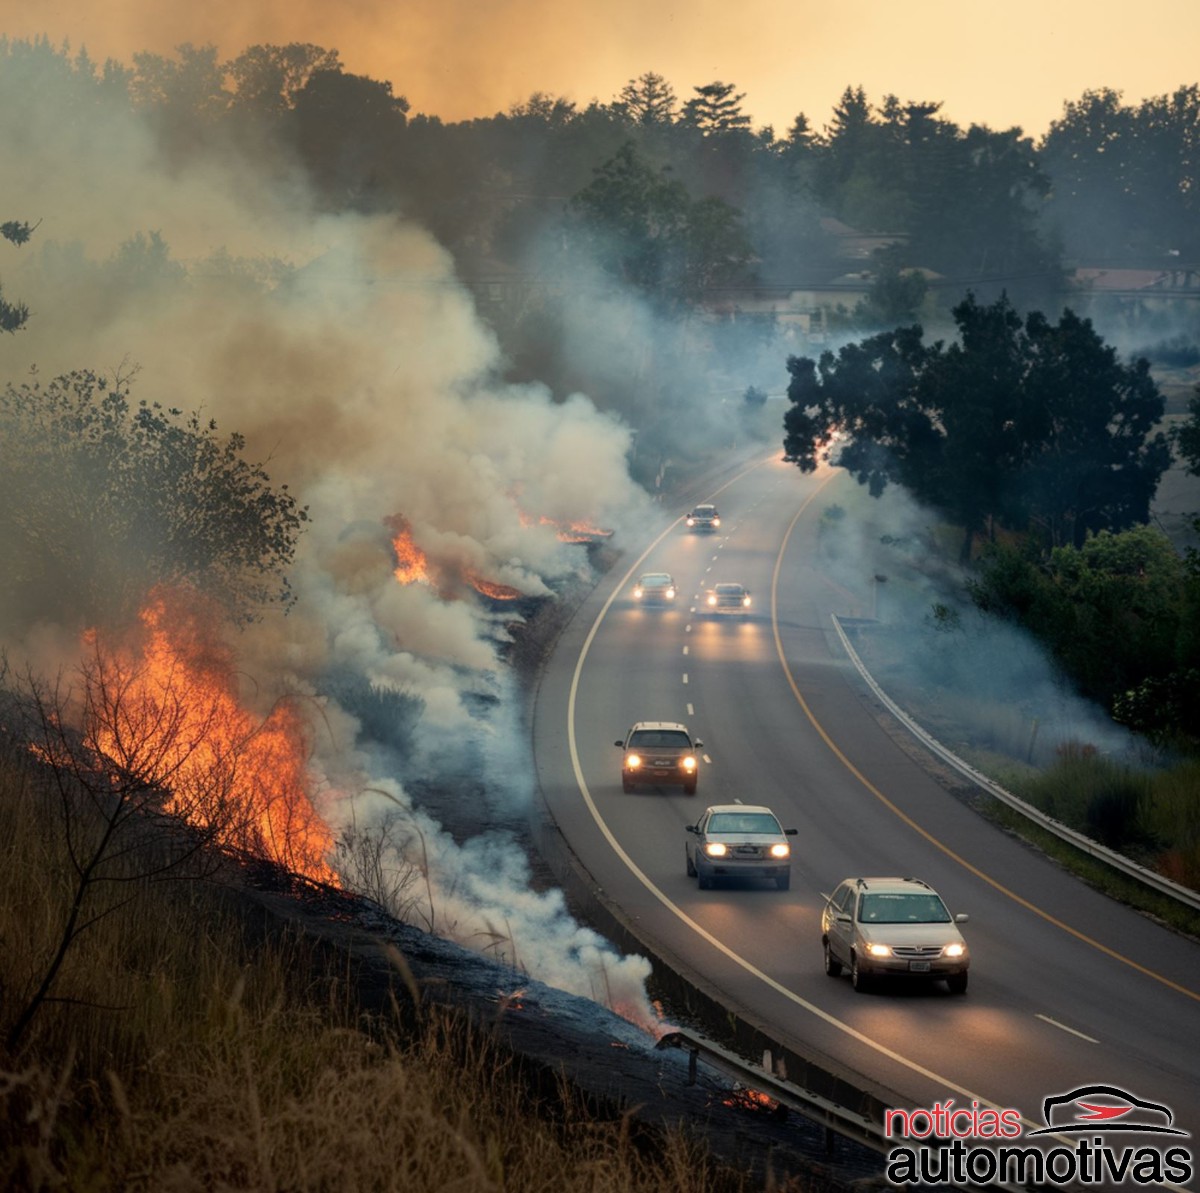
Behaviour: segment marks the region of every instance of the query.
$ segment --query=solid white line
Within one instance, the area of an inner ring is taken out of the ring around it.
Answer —
[[[784,998],[828,1025],[883,1056],[953,1093],[994,1108],[998,1105],[908,1058],[860,1031],[793,991],[740,955],[684,912],[641,870],[615,837],[596,805],[582,771],[575,726],[575,710],[582,670],[591,646],[608,611],[644,559],[677,526],[680,519],[666,528],[642,553],[604,603],[584,640],[575,666],[569,691],[567,714],[568,747],[577,787],[599,831],[636,881],[691,931],[726,958]],[[728,487],[761,464],[756,464],[731,479],[722,489]],[[803,503],[801,509],[806,508],[824,486],[819,486]]]
[[[1085,1034],[1041,1013],[1035,1013],[1035,1017],[1063,1031],[1094,1044],[1098,1044],[1099,1040]]]

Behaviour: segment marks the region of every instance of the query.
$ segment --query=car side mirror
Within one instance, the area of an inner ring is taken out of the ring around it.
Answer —
[[[959,913],[955,915],[954,919],[956,923],[965,923],[969,922],[969,915],[966,913]]]
[[[685,831],[694,834],[698,832],[698,826],[690,824],[685,826]]]
[[[618,740],[614,743],[617,748],[624,748],[624,741]]]
[[[798,830],[795,828],[789,828],[784,830],[785,835],[790,836],[794,836],[798,834]]]
[[[698,749],[702,748],[704,743],[702,741],[696,740],[693,744],[693,748]]]

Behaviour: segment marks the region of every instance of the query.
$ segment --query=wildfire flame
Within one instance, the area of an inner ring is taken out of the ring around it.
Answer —
[[[393,532],[392,543],[396,558],[395,575],[400,584],[407,585],[417,582],[429,583],[430,578],[428,561],[424,552],[415,544],[410,523],[399,513],[384,520],[389,529]]]
[[[509,601],[519,599],[524,595],[521,590],[514,587],[487,580],[475,573],[468,571],[466,577],[473,587],[481,594],[495,600],[502,601]]]
[[[280,700],[264,718],[249,712],[239,701],[233,655],[218,639],[216,618],[195,594],[160,588],[139,615],[142,632],[118,642],[105,642],[94,632],[88,636],[92,661],[87,672],[88,735],[96,750],[126,774],[136,774],[163,787],[168,810],[213,833],[218,843],[276,861],[293,871],[321,881],[336,882],[336,876],[325,860],[332,852],[335,840],[310,799],[307,723],[294,701]]]

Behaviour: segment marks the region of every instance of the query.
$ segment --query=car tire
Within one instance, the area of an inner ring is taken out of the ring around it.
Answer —
[[[697,792],[697,781],[694,780],[684,784],[683,786],[684,794],[693,795]]]
[[[778,890],[782,891],[786,891],[790,889],[790,872],[786,872],[776,876],[775,882]]]
[[[946,980],[949,991],[953,994],[965,994],[968,986],[968,972],[950,975]]]
[[[690,854],[685,850],[686,873],[688,877],[695,877],[697,873]]]
[[[870,981],[866,973],[860,969],[856,952],[851,954],[851,972],[850,976],[853,989],[859,993],[863,993],[869,989]]]
[[[828,940],[826,940],[823,947],[824,957],[824,968],[827,975],[835,978],[840,976],[843,968],[840,962],[833,956]]]

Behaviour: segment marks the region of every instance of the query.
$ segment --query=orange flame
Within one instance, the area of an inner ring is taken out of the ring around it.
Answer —
[[[483,595],[495,600],[509,601],[518,599],[525,595],[520,589],[485,579],[476,573],[467,570],[466,576],[473,587]]]
[[[210,829],[221,844],[278,862],[293,871],[321,881],[337,882],[326,860],[334,848],[333,835],[312,804],[307,759],[309,754],[307,725],[295,701],[279,700],[265,718],[253,715],[239,702],[233,655],[218,639],[216,619],[195,594],[159,588],[139,615],[143,633],[112,648],[92,633],[93,662],[87,673],[87,700],[92,713],[89,735],[96,749],[126,773],[138,775],[168,791],[167,808],[203,829]]]
[[[415,543],[410,523],[401,514],[397,514],[383,520],[393,533],[392,543],[397,562],[394,570],[396,577],[402,585],[407,585],[416,582],[429,582],[429,569],[427,557]]]

